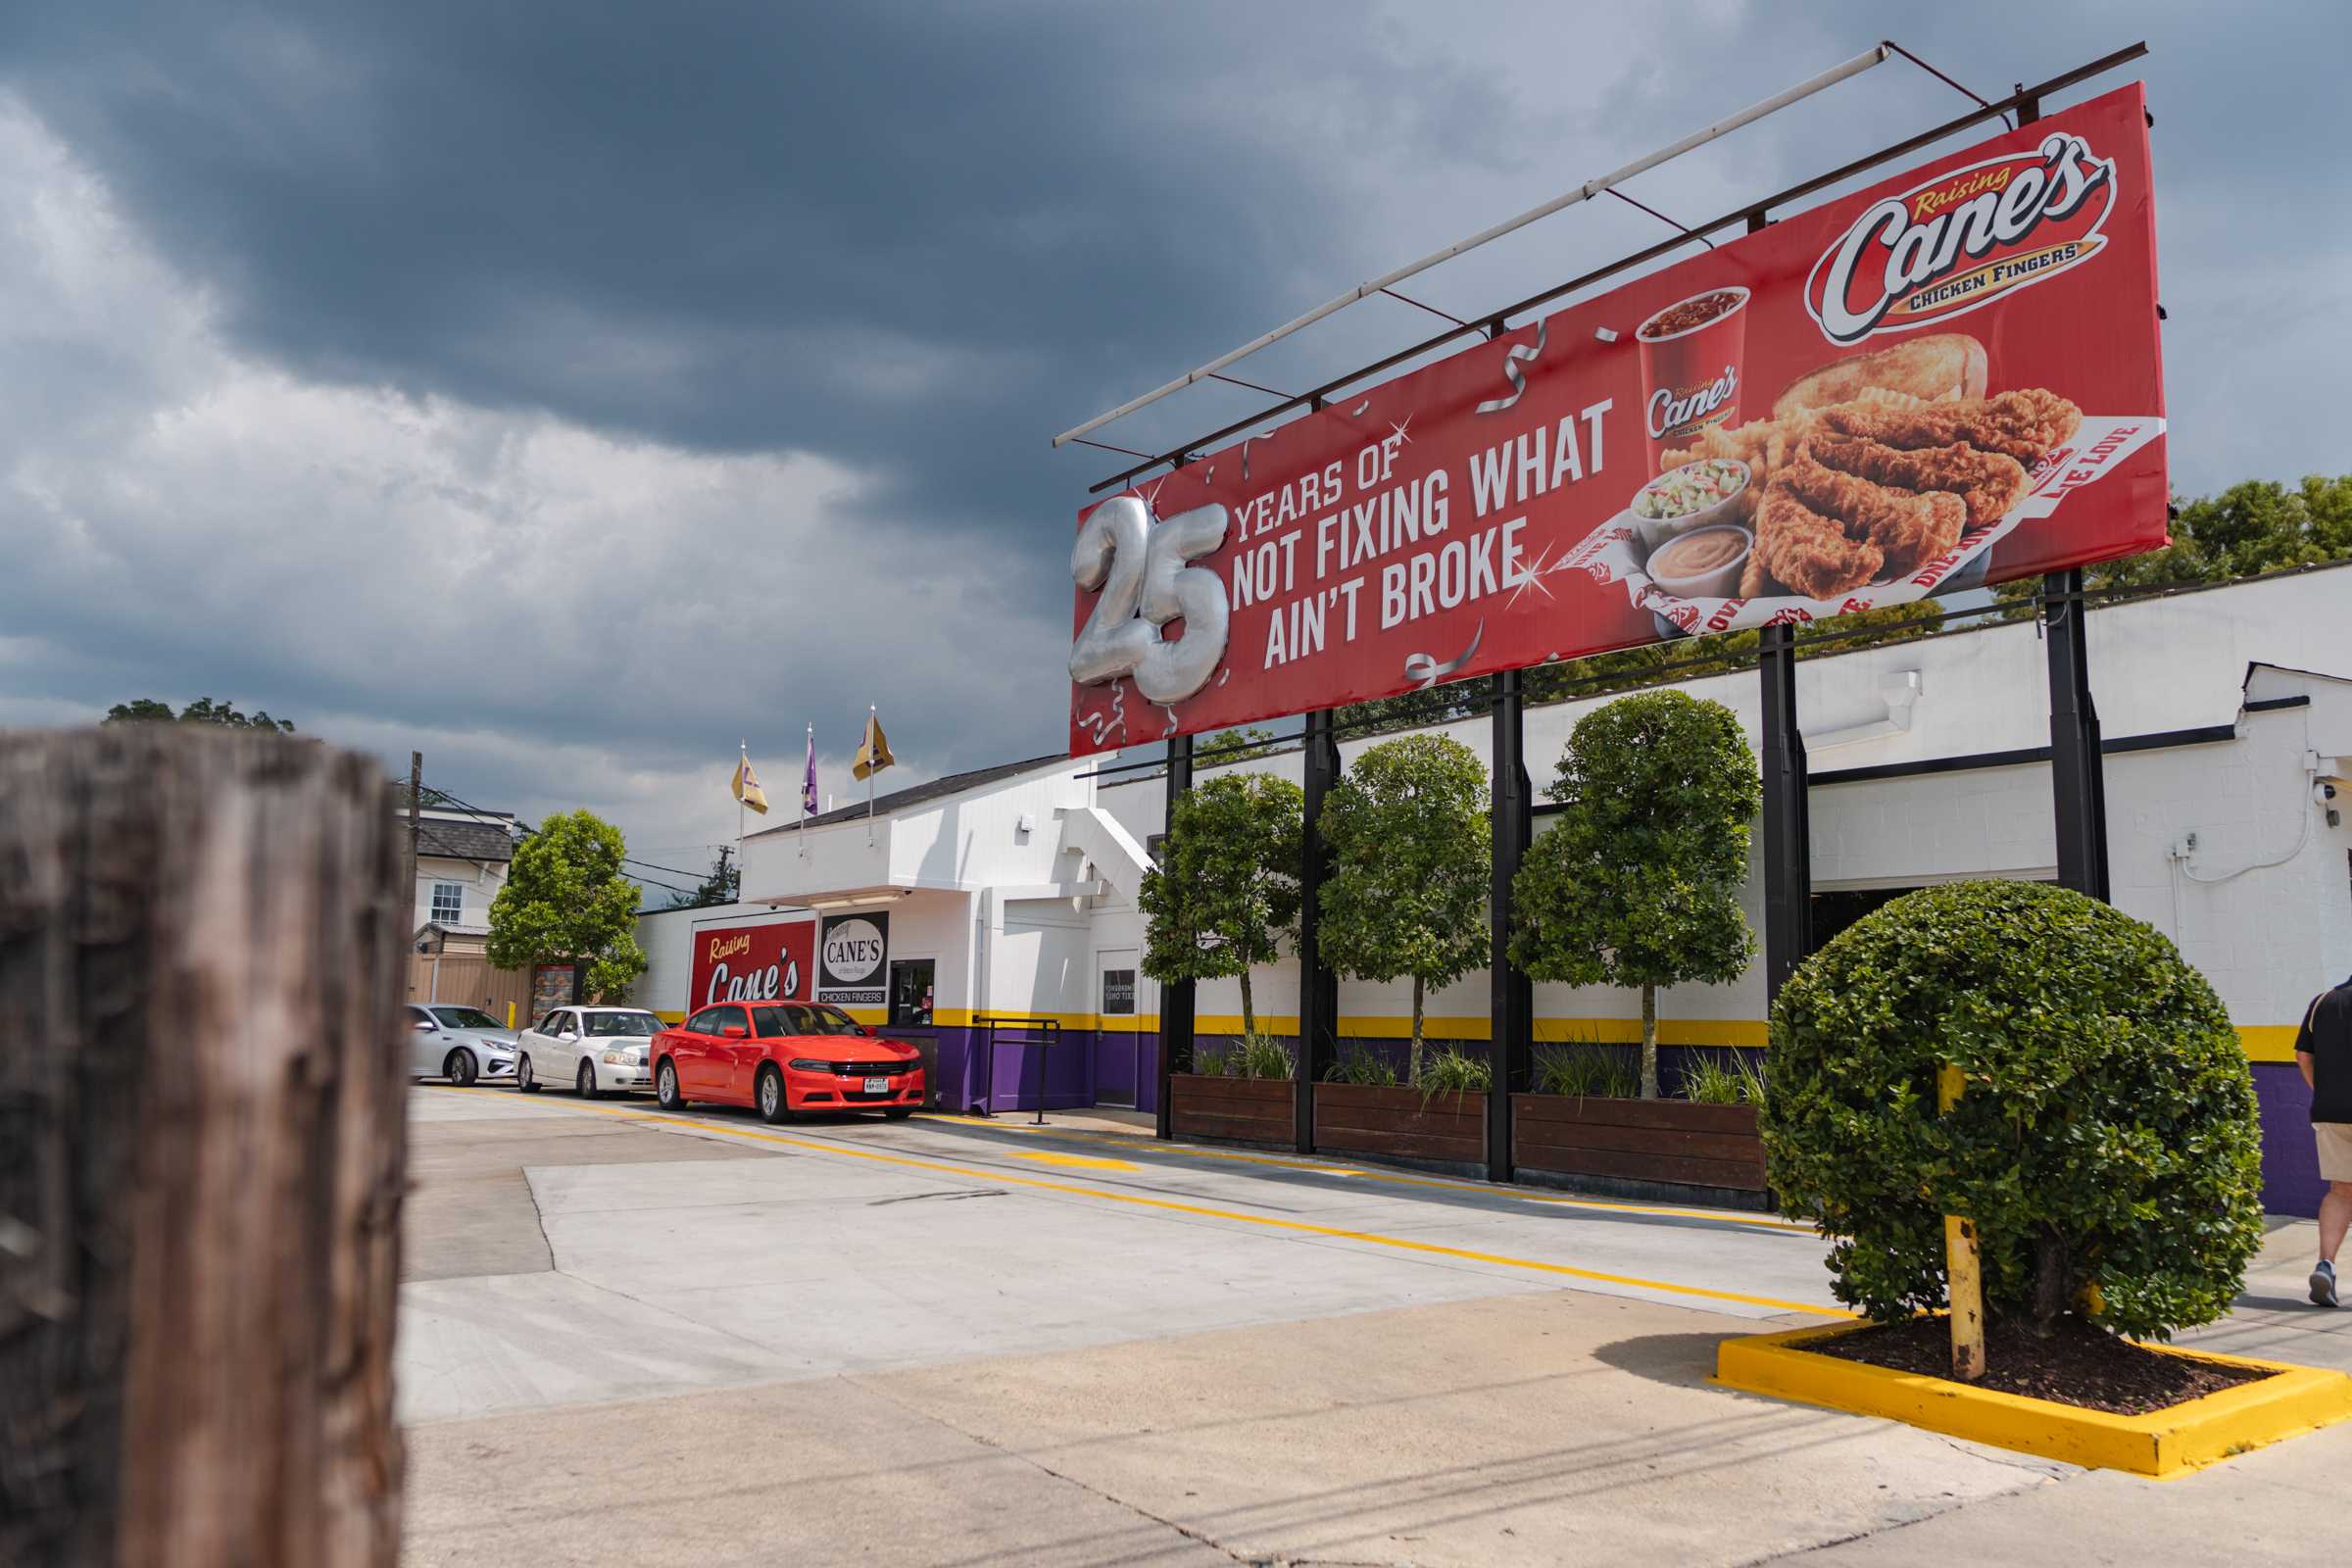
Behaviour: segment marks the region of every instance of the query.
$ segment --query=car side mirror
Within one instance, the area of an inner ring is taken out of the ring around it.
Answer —
[[[877,1035],[877,1031],[874,1027],[865,1025],[858,1025],[858,1032],[865,1037],[873,1037]]]
[[[418,1019],[413,1024],[413,1028],[420,1032],[430,1032],[436,1028],[435,1023],[428,1019]]]
[[[572,1040],[577,1038],[575,1032],[569,1028],[565,1028],[560,1034],[558,1038],[564,1040]]]
[[[737,1024],[731,1024],[724,1027],[722,1031],[722,1038],[733,1039],[743,1039],[748,1037],[748,1031],[744,1026]]]

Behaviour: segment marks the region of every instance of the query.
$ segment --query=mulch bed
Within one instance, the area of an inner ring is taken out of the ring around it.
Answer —
[[[2117,1414],[2137,1415],[2161,1410],[2221,1390],[2271,1376],[2270,1371],[2157,1353],[2069,1315],[2048,1340],[2037,1337],[2027,1322],[1998,1322],[1987,1326],[1985,1375],[1975,1387]],[[1802,1346],[1808,1351],[1904,1372],[1949,1378],[1950,1338],[1947,1320],[1936,1317],[1877,1326]]]

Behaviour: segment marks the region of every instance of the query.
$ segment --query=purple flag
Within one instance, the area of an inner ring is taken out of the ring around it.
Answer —
[[[808,732],[807,748],[802,796],[803,810],[809,815],[818,814],[818,800],[816,774],[816,763],[813,745],[812,725]]]

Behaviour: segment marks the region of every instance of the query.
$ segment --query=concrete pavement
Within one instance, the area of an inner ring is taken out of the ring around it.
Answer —
[[[1818,1239],[1771,1221],[1518,1192],[1323,1160],[1155,1146],[1101,1124],[1037,1132],[1005,1121],[765,1125],[735,1111],[665,1117],[646,1104],[421,1089],[399,1393],[411,1429],[410,1560],[420,1563],[1001,1563],[1762,1561],[1813,1552],[1932,1549],[1969,1561],[1972,1519],[2022,1547],[2114,1529],[2144,1543],[2136,1561],[2168,1561],[2167,1543],[2228,1542],[2238,1559],[2283,1562],[2300,1543],[2233,1512],[2278,1506],[2352,1456],[2341,1428],[2168,1486],[2094,1476],[1893,1426],[1732,1394],[1706,1385],[1720,1337],[1797,1323],[1829,1302]],[[2216,1346],[2342,1365],[2347,1322],[2272,1299],[2308,1239],[2282,1232]],[[512,1170],[538,1220],[542,1249],[517,1234]]]

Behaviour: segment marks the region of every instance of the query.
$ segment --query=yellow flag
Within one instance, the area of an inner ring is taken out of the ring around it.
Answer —
[[[758,782],[747,755],[740,759],[732,783],[732,793],[738,801],[756,812],[765,814],[768,808],[765,796]]]
[[[895,760],[877,717],[869,711],[869,718],[853,765],[854,777],[864,781],[873,773],[892,765]]]

